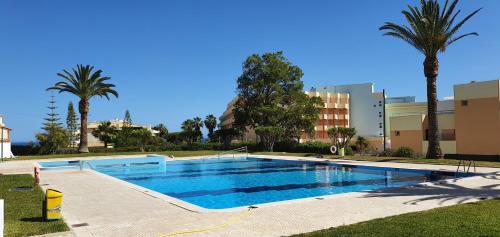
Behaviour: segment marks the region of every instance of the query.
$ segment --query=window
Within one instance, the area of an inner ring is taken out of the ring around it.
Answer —
[[[468,100],[462,100],[461,102],[461,106],[468,106]]]
[[[400,131],[395,131],[395,136],[400,136]]]

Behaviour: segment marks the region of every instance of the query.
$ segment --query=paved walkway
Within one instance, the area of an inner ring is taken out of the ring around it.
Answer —
[[[67,223],[78,227],[72,227],[72,234],[76,236],[163,236],[180,231],[212,229],[208,231],[177,235],[178,236],[283,236],[307,232],[389,216],[479,200],[483,198],[500,197],[500,169],[490,168],[477,168],[484,175],[412,187],[394,188],[368,192],[350,193],[328,196],[321,200],[313,198],[263,205],[249,211],[242,209],[227,211],[205,212],[195,212],[178,207],[171,199],[162,197],[116,179],[89,171],[55,171],[42,173],[42,183],[47,187],[58,189],[64,193],[63,214]],[[338,161],[344,163],[392,167],[443,170],[454,171],[457,167],[413,164],[348,161]],[[31,172],[33,161],[10,162],[0,164],[0,172]],[[306,159],[301,157],[281,157],[285,159]],[[319,160],[314,158],[306,158],[310,160]]]

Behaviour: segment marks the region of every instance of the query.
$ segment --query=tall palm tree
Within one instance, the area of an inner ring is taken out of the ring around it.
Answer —
[[[438,74],[439,65],[438,54],[445,52],[446,48],[455,42],[467,36],[473,35],[478,36],[476,32],[459,35],[457,34],[460,28],[472,17],[482,9],[479,9],[473,12],[457,23],[453,24],[461,10],[455,11],[458,0],[454,0],[451,4],[446,0],[444,7],[441,9],[437,0],[421,0],[420,8],[416,7],[408,6],[408,10],[403,10],[402,13],[408,22],[409,26],[386,22],[379,30],[385,31],[384,35],[391,36],[403,40],[415,48],[425,56],[423,64],[425,77],[427,78],[428,121],[428,133],[427,135],[429,143],[427,154],[427,158],[437,158],[442,157],[441,149],[439,143],[439,133],[437,119],[437,101],[436,82]]]
[[[53,86],[46,90],[52,90],[59,91],[59,93],[66,92],[73,94],[80,98],[79,104],[80,120],[81,120],[80,127],[80,137],[79,152],[88,153],[88,140],[87,133],[89,105],[90,99],[95,96],[104,97],[109,100],[111,95],[118,97],[118,92],[114,90],[115,85],[106,83],[106,81],[112,79],[109,77],[101,77],[102,70],[93,71],[94,67],[89,65],[84,66],[82,65],[77,65],[76,68],[73,68],[71,73],[66,70],[56,74],[65,80],[58,82]]]
[[[217,119],[214,115],[210,114],[211,115],[207,115],[204,121],[204,124],[205,126],[208,130],[209,131],[208,136],[210,139],[211,141],[213,138],[214,130],[217,126]]]
[[[195,126],[195,122],[191,119],[188,119],[186,120],[182,123],[181,128],[184,131],[193,131]]]
[[[201,128],[203,127],[203,122],[201,118],[199,117],[195,117],[194,119],[193,117],[194,124],[194,128],[197,138],[196,136],[196,140],[201,140],[202,136]]]

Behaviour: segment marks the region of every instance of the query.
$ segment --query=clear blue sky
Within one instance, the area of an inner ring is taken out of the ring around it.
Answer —
[[[373,1],[317,1],[265,0],[243,1],[199,1],[191,0],[163,1],[88,0],[84,1],[50,0],[27,1],[19,0],[0,0],[0,27],[2,34],[0,38],[0,113],[4,114],[7,125],[13,129],[12,135],[15,142],[34,140],[34,134],[40,130],[50,93],[44,90],[59,79],[55,73],[78,64],[92,64],[104,71],[104,75],[111,76],[121,96],[116,100],[95,99],[91,103],[90,121],[95,121],[122,118],[126,109],[130,110],[134,122],[146,124],[165,123],[171,131],[178,131],[183,120],[212,113],[218,116],[224,111],[227,102],[235,95],[236,79],[240,73],[243,60],[250,54],[282,50],[291,61],[302,68],[305,74],[303,79],[307,89],[313,86],[374,82],[377,90],[385,88],[390,96],[415,95],[418,100],[425,100],[425,82],[422,70],[422,55],[404,43],[381,35],[377,28],[386,21],[403,22],[400,12],[408,1],[395,0]],[[488,80],[500,78],[500,1],[492,0],[462,1],[459,6],[464,14],[480,7],[485,8],[463,28],[463,32],[477,31],[481,36],[467,38],[449,48],[445,55],[440,56],[441,66],[438,82],[439,98],[452,95],[452,85],[473,80]],[[69,95],[56,95],[62,119],[66,116],[66,106],[70,100],[77,104],[77,99]]]

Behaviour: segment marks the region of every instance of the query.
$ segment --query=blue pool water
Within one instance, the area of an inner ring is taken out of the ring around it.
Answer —
[[[99,160],[89,161],[85,165],[105,174],[205,208],[218,209],[246,206],[264,203],[319,196],[410,185],[423,182],[455,177],[455,172],[444,172],[376,167],[347,165],[341,165],[327,162],[295,161],[274,159],[246,158],[231,158],[165,161],[163,157],[150,157],[146,158]],[[71,164],[67,162],[41,162],[42,167],[50,167],[80,165],[76,161]]]

